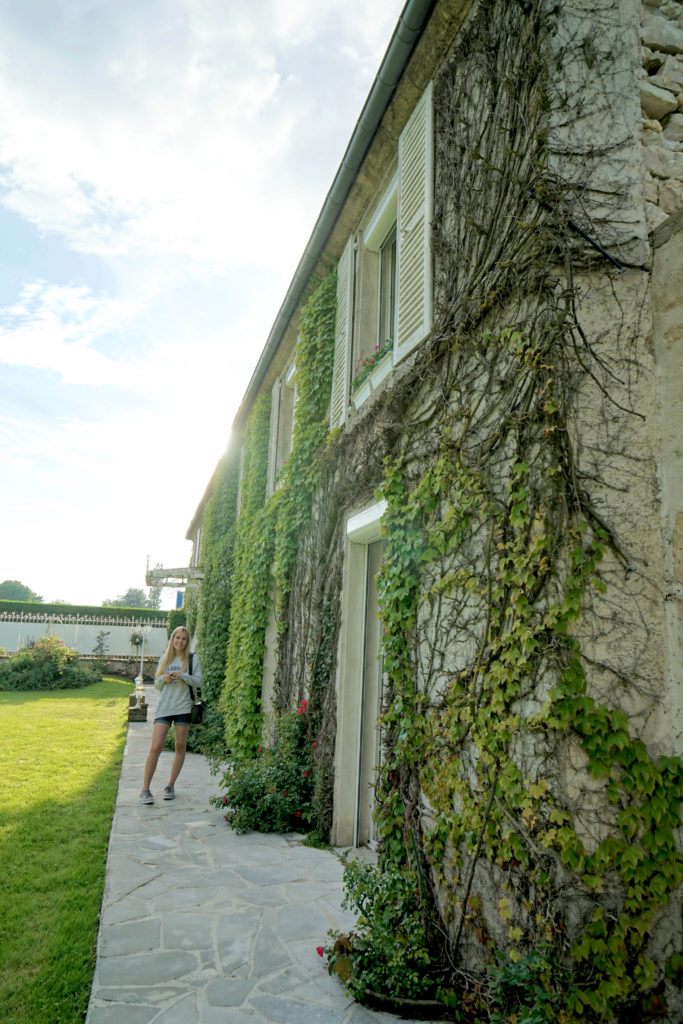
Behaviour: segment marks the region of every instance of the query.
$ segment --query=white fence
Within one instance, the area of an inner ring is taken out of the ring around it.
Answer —
[[[11,654],[32,642],[48,634],[56,635],[70,647],[85,655],[93,653],[100,633],[104,633],[104,649],[107,655],[122,657],[140,657],[141,650],[131,643],[131,633],[138,633],[144,635],[144,657],[160,657],[168,646],[167,623],[163,620],[124,619],[108,617],[41,615],[27,616],[23,613],[0,612],[0,648]]]

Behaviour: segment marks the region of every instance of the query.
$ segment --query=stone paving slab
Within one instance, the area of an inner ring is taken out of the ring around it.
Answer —
[[[328,929],[348,929],[354,918],[342,909],[342,863],[335,853],[303,847],[299,835],[234,834],[208,799],[220,790],[203,757],[189,754],[177,784],[175,801],[162,800],[173,754],[163,752],[152,785],[154,805],[139,805],[138,797],[152,730],[154,688],[145,687],[150,710],[148,723],[130,722],[110,840],[95,971],[86,1024],[391,1024],[400,1020],[391,1014],[374,1012],[348,999],[339,980],[328,976],[315,949],[326,942]]]

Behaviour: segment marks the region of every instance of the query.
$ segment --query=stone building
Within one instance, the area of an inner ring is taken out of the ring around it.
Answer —
[[[317,724],[320,815],[335,846],[382,845],[389,861],[418,858],[452,959],[474,978],[495,949],[515,954],[546,941],[571,960],[586,1012],[608,1021],[619,1006],[640,1013],[645,991],[680,1021],[680,870],[674,839],[681,785],[681,576],[683,564],[683,373],[683,7],[672,0],[409,0],[236,417],[226,455],[215,471],[188,531],[204,580],[196,596],[198,642],[224,709],[233,750],[248,754],[266,710],[281,711],[307,697]]]

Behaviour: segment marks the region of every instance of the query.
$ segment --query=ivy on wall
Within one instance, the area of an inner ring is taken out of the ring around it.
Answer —
[[[239,467],[239,451],[230,446],[216,468],[213,486],[202,515],[202,540],[199,565],[203,575],[200,587],[188,587],[185,598],[188,618],[188,627],[197,638],[197,648],[201,655],[203,675],[203,691],[208,703],[207,721],[203,730],[195,730],[197,746],[218,757],[225,749],[224,722],[219,702],[224,680],[232,593],[231,573],[237,514],[236,507]]]
[[[233,757],[240,759],[254,754],[262,729],[261,694],[265,634],[274,591],[278,613],[286,607],[289,597],[289,583],[297,549],[299,533],[311,514],[312,495],[319,478],[322,452],[326,438],[333,355],[336,284],[335,269],[322,280],[308,300],[302,312],[296,359],[297,402],[295,411],[292,449],[274,494],[266,501],[267,464],[270,420],[270,394],[263,394],[257,401],[245,429],[240,508],[231,570],[231,623],[228,633],[226,666],[221,705],[225,717],[227,745]]]
[[[596,283],[608,276],[539,196],[568,205],[575,195],[548,172],[548,38],[554,35],[546,4],[482,2],[435,84],[436,174],[433,246],[437,297],[434,331],[415,359],[324,451],[328,383],[309,406],[297,406],[294,448],[275,495],[244,521],[233,564],[233,622],[223,707],[243,725],[232,727],[233,750],[247,757],[259,737],[263,642],[272,591],[267,567],[274,558],[279,642],[278,683],[284,707],[307,678],[313,708],[332,690],[343,545],[340,510],[370,499],[378,482],[387,501],[386,550],[380,585],[386,688],[384,714],[385,757],[378,787],[382,866],[414,871],[429,916],[459,977],[479,979],[497,956],[520,966],[541,942],[549,950],[540,984],[560,1003],[564,1022],[644,1015],[644,994],[658,991],[664,970],[647,943],[683,877],[675,839],[683,783],[680,762],[653,754],[639,737],[643,705],[657,700],[657,682],[606,656],[598,666],[591,643],[615,648],[613,628],[622,604],[638,605],[637,575],[603,509],[613,510],[625,477],[643,472],[644,456],[628,452],[630,424],[636,418],[642,356],[628,331],[634,319],[618,305],[627,276],[608,280],[609,310],[623,332],[592,340],[581,325],[572,275],[577,265],[597,270]],[[334,290],[331,280],[319,313],[321,348],[310,350],[326,374],[331,366]],[[257,407],[250,441],[265,481],[267,415]],[[299,402],[307,395],[304,328],[297,363]],[[329,819],[330,771],[317,780],[319,804]],[[667,978],[681,972],[676,953],[666,963]],[[590,406],[599,422],[581,420]],[[389,452],[381,474],[377,452]],[[602,496],[601,515],[590,492]],[[572,39],[578,55],[589,51]],[[605,147],[593,159],[610,158]]]
[[[296,383],[297,393],[292,450],[284,468],[281,480],[273,499],[276,517],[275,570],[278,620],[282,628],[289,595],[291,575],[297,552],[301,529],[310,519],[313,495],[321,475],[321,457],[328,434],[328,418],[332,379],[334,336],[336,309],[336,269],[323,279],[306,304],[301,315],[296,361]]]
[[[269,393],[263,393],[257,400],[245,428],[241,461],[240,506],[237,520],[231,574],[231,602],[224,681],[220,703],[225,719],[225,735],[227,746],[232,756],[238,759],[253,754],[258,743],[262,721],[260,706],[264,645],[271,591],[271,571],[273,540],[268,511],[265,504],[271,397]]]
[[[564,971],[568,1011],[577,1019],[591,1013],[602,1021],[656,982],[655,965],[645,952],[652,921],[683,881],[683,863],[674,839],[683,789],[683,771],[678,759],[651,756],[621,710],[611,709],[588,694],[581,645],[571,633],[591,589],[605,590],[599,567],[613,539],[574,491],[562,401],[554,392],[554,368],[562,340],[553,332],[533,338],[526,332],[508,330],[482,339],[479,358],[499,360],[502,351],[517,393],[528,395],[524,413],[496,429],[496,440],[508,454],[507,465],[472,457],[470,430],[482,440],[482,425],[475,416],[445,422],[437,452],[416,478],[409,479],[403,459],[389,462],[384,487],[387,546],[380,589],[389,698],[383,724],[387,731],[377,816],[382,838],[382,861],[388,868],[412,863],[416,835],[424,844],[425,858],[442,894],[452,935],[449,954],[454,959],[469,927],[492,953],[497,946],[477,915],[466,913],[478,886],[474,873],[485,864],[500,892],[499,915],[506,925],[509,959],[519,961],[542,941],[555,950],[557,966],[570,952],[574,967]],[[605,784],[601,795],[614,812],[602,821],[602,839],[592,844],[556,773],[561,746],[573,736],[584,752],[588,776]],[[441,689],[428,677],[421,686],[418,651],[432,629],[434,637],[447,623],[463,646],[459,669]],[[429,799],[431,826],[421,835],[420,790]],[[583,909],[581,927],[572,926],[566,908],[580,899]]]

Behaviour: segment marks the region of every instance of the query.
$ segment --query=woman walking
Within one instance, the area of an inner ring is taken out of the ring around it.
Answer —
[[[164,789],[163,798],[168,801],[175,798],[174,785],[185,760],[187,737],[191,720],[192,696],[189,689],[200,690],[202,681],[202,673],[198,656],[189,652],[190,632],[182,625],[173,630],[166,653],[160,658],[155,677],[155,687],[161,692],[156,704],[151,746],[145,765],[143,786],[139,799],[140,803],[151,804],[155,801],[149,788],[170,727],[174,723],[175,737],[175,752],[168,784]]]

